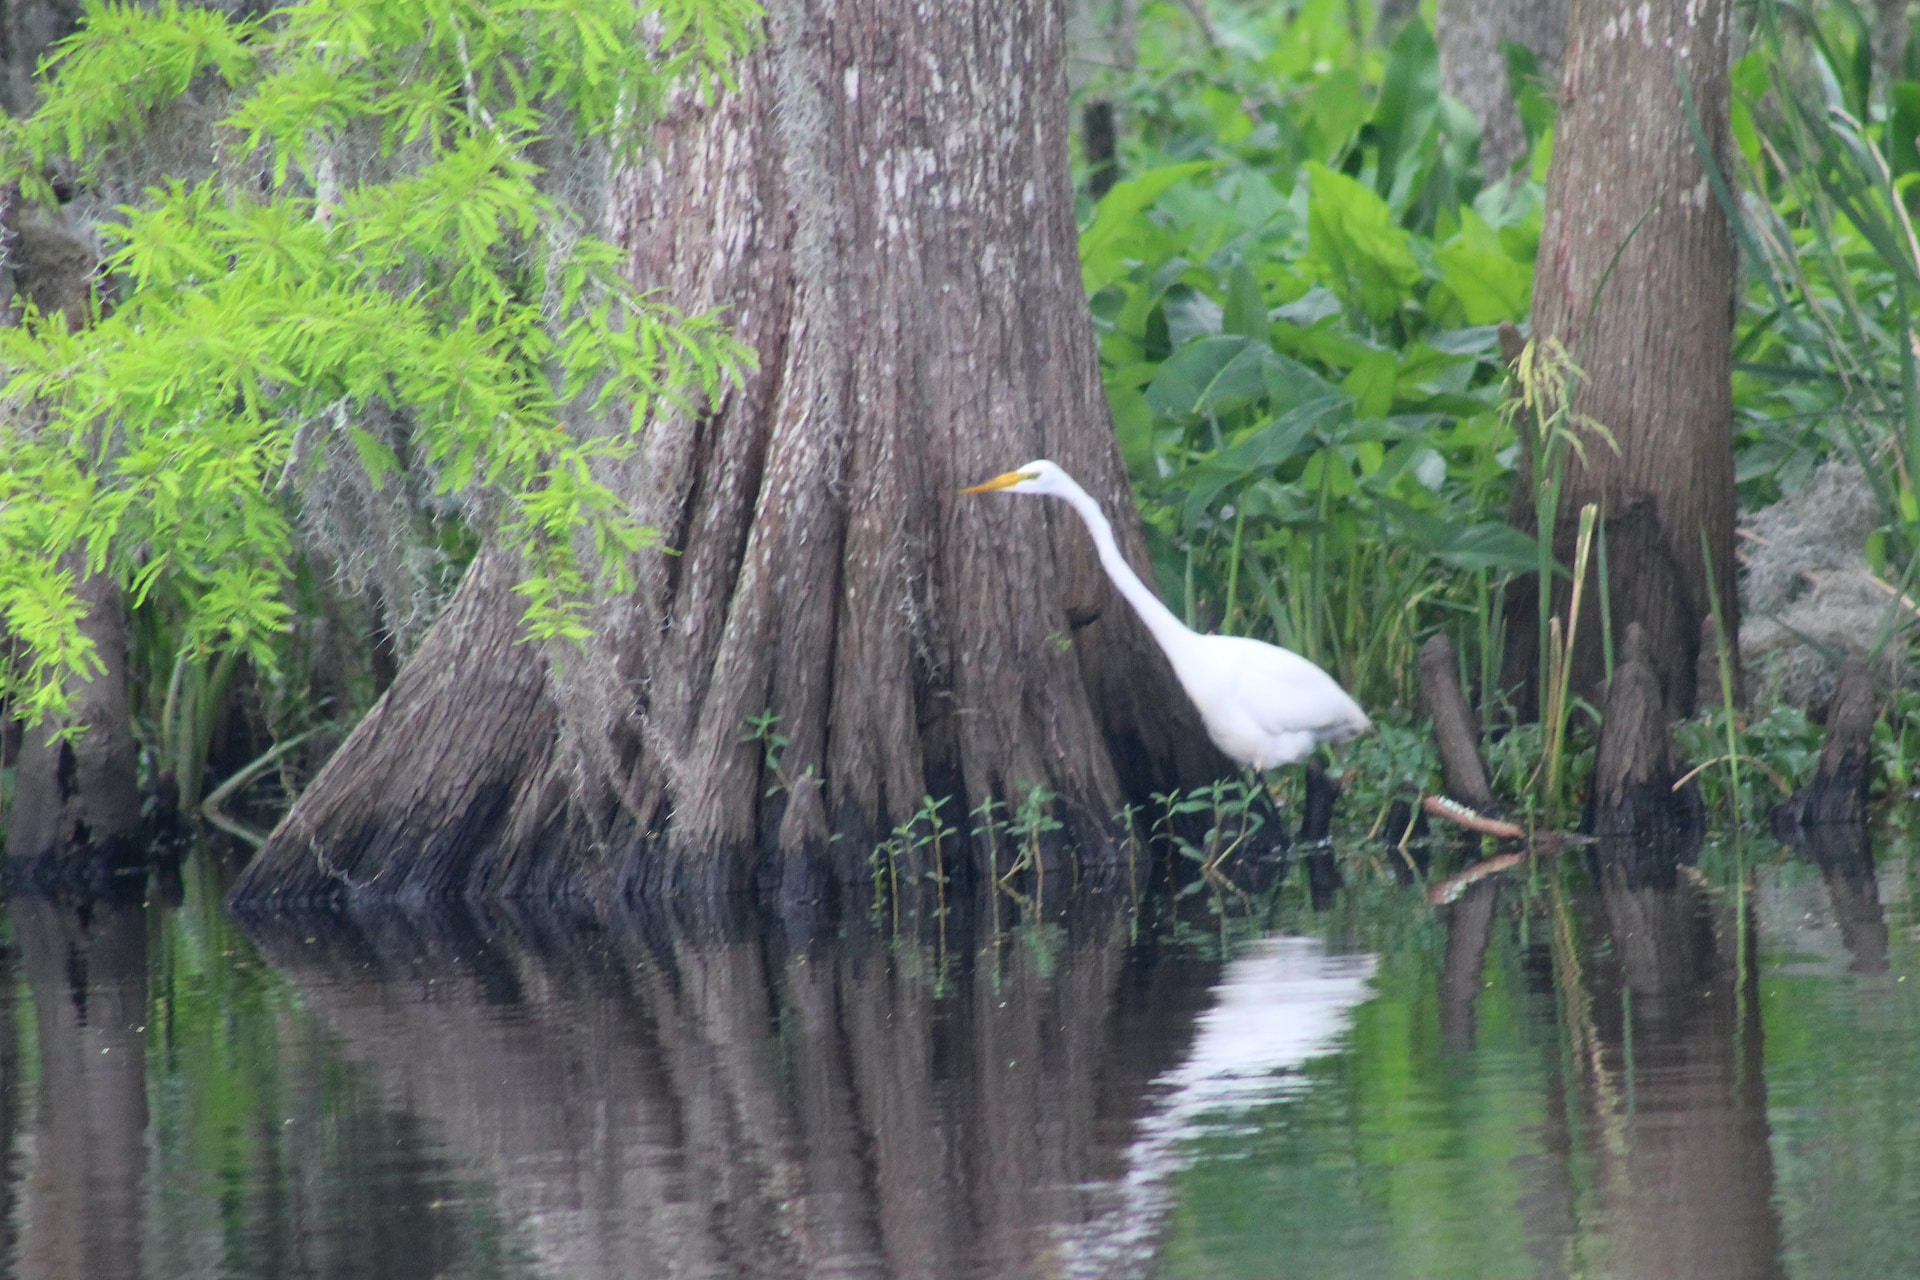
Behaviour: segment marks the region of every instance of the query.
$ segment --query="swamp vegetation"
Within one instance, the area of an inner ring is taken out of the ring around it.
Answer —
[[[113,820],[202,807],[243,833],[306,793],[249,881],[259,894],[623,892],[856,878],[930,813],[959,833],[1052,846],[1084,837],[1221,772],[1169,682],[1071,538],[1018,525],[1020,606],[999,612],[1005,534],[952,526],[950,486],[1031,452],[1078,457],[1109,504],[1124,464],[1161,591],[1191,624],[1274,639],[1334,671],[1383,725],[1345,755],[1345,820],[1373,833],[1442,786],[1414,679],[1422,646],[1445,635],[1479,726],[1495,804],[1565,826],[1590,804],[1596,726],[1633,617],[1714,821],[1750,825],[1807,782],[1841,660],[1863,659],[1883,696],[1868,768],[1881,805],[1910,793],[1920,725],[1910,684],[1920,404],[1908,303],[1920,281],[1908,211],[1918,82],[1852,5],[1744,10],[1726,81],[1682,79],[1663,126],[1690,139],[1690,208],[1738,248],[1727,447],[1746,530],[1743,574],[1728,558],[1730,524],[1646,540],[1632,507],[1604,511],[1605,462],[1666,427],[1594,412],[1644,371],[1615,369],[1580,331],[1527,338],[1556,162],[1608,132],[1555,97],[1563,50],[1502,49],[1520,144],[1500,173],[1481,164],[1479,124],[1451,95],[1431,16],[1390,23],[1350,4],[1087,7],[1017,74],[1075,80],[1074,116],[1034,114],[1041,149],[967,197],[990,204],[1065,156],[1068,118],[1120,125],[1077,135],[1077,283],[1060,273],[1063,222],[975,221],[970,243],[942,228],[923,173],[910,218],[859,222],[896,250],[919,236],[919,281],[807,230],[860,207],[859,182],[804,165],[785,75],[855,84],[856,46],[795,46],[801,11],[658,5],[638,43],[594,3],[425,9],[318,1],[271,11],[94,5],[20,101],[6,133],[18,246],[1,575],[14,847],[102,828],[33,816],[67,758],[117,778]],[[898,309],[915,289],[974,289],[981,249],[1038,255],[986,312],[1033,316],[1041,351],[1074,351],[1071,293],[1089,299],[1099,364],[1019,356],[1009,334],[928,326]],[[1608,281],[1675,274],[1633,256],[1681,237],[1644,210],[1555,307],[1602,322]],[[952,436],[908,466],[902,417],[993,428]],[[81,724],[92,691],[125,683],[122,734]],[[767,235],[711,252],[743,191]],[[871,333],[814,322],[858,294],[885,320]],[[906,399],[836,379],[912,365]],[[880,89],[839,106],[878,130],[897,100]],[[722,140],[765,139],[737,172],[713,168]],[[748,280],[802,280],[801,293],[748,302]],[[1102,387],[1117,449],[1082,428]],[[1572,25],[1565,74],[1580,77],[1592,41]],[[967,369],[1030,369],[973,394]],[[771,851],[763,865],[702,852],[747,845]],[[1814,493],[1795,525],[1763,517]],[[563,851],[643,848],[608,862]]]
[[[9,899],[0,920],[0,1274],[28,1277],[717,1276],[1914,1277],[1920,1198],[1919,696],[1912,668],[1920,590],[1919,47],[1902,4],[1671,4],[1727,22],[1679,41],[1717,74],[1607,64],[1606,4],[1396,3],[1204,0],[916,7],[866,0],[647,0],[637,38],[628,0],[305,0],[281,6],[169,3],[8,9],[0,51],[9,319],[0,346],[0,684]],[[1337,675],[1378,730],[1270,786],[1232,777],[1068,517],[964,505],[957,490],[1038,455],[1060,459],[1111,513],[1123,551],[1188,623],[1286,644]],[[1595,72],[1638,81],[1682,187],[1612,208],[1571,270],[1555,162],[1608,136],[1606,111],[1561,91]],[[1725,504],[1654,541],[1614,460],[1646,457],[1651,369],[1600,350],[1623,328],[1691,387]],[[1699,233],[1717,275],[1687,313],[1605,309],[1691,276],[1656,253]],[[1661,621],[1633,603],[1657,560],[1672,608]]]
[[[1578,346],[1516,378],[1497,326],[1529,322],[1555,132],[1555,98],[1532,51],[1504,49],[1526,147],[1511,173],[1487,174],[1475,161],[1476,128],[1442,92],[1437,42],[1421,22],[1369,41],[1337,3],[1281,11],[1222,10],[1205,26],[1148,5],[1135,67],[1095,72],[1083,94],[1110,99],[1131,122],[1114,186],[1086,211],[1081,247],[1114,416],[1166,597],[1196,625],[1261,636],[1296,649],[1337,674],[1387,724],[1349,753],[1357,786],[1439,785],[1438,767],[1416,728],[1418,650],[1436,632],[1449,636],[1481,719],[1512,726],[1487,744],[1497,794],[1506,805],[1579,811],[1589,775],[1599,699],[1581,682],[1544,718],[1548,678],[1517,686],[1502,675],[1515,645],[1547,651],[1554,629],[1585,629],[1609,673],[1618,643],[1607,606],[1573,619],[1565,598],[1517,613],[1511,598],[1529,570],[1565,575],[1577,540],[1546,554],[1513,520],[1518,475],[1545,481],[1533,504],[1577,516],[1565,468],[1615,448],[1612,428],[1594,417]],[[1916,400],[1908,300],[1920,283],[1908,228],[1914,121],[1887,104],[1911,100],[1904,67],[1874,69],[1868,18],[1850,5],[1754,9],[1751,36],[1732,63],[1727,155],[1706,172],[1741,254],[1731,373],[1733,466],[1742,523],[1740,657],[1735,688],[1699,687],[1676,732],[1721,820],[1756,822],[1811,775],[1823,711],[1846,653],[1871,657],[1893,699],[1874,740],[1886,804],[1910,795],[1916,724],[1910,660],[1914,638]],[[1587,609],[1646,568],[1604,532],[1588,546]],[[1565,765],[1541,767],[1555,740],[1565,742]],[[1634,321],[1665,334],[1665,315]]]

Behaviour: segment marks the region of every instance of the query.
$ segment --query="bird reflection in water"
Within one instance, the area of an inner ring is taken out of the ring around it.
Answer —
[[[1376,958],[1370,954],[1334,954],[1317,938],[1278,936],[1262,940],[1225,968],[1212,1007],[1200,1016],[1192,1046],[1184,1061],[1153,1082],[1158,1101],[1139,1122],[1122,1178],[1107,1189],[1113,1203],[1091,1219],[1062,1228],[1070,1276],[1117,1277],[1146,1272],[1152,1262],[1157,1238],[1174,1203],[1174,1177],[1188,1164],[1193,1140],[1228,1127],[1254,1108],[1305,1088],[1307,1080],[1298,1069],[1311,1059],[1336,1051],[1351,1022],[1351,1011],[1371,997]]]

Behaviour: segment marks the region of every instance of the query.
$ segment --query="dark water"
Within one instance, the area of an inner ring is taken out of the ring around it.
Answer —
[[[1849,874],[1767,850],[1718,850],[1666,889],[1595,884],[1577,864],[1509,872],[1438,908],[1373,864],[1316,913],[1301,882],[1255,908],[1192,894],[1174,907],[1114,895],[1041,917],[1003,901],[997,917],[857,921],[827,937],[792,937],[744,918],[691,926],[657,918],[375,914],[234,924],[220,910],[214,873],[190,862],[181,905],[75,910],[14,901],[0,961],[0,1272],[21,1277],[1280,1276],[1413,1278],[1535,1276],[1920,1277],[1920,859],[1891,838]]]

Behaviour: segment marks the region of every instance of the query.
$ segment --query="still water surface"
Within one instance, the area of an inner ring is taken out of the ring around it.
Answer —
[[[126,1277],[1232,1277],[1920,1277],[1920,858],[1888,839],[1871,866],[1824,870],[1780,852],[1709,851],[1704,870],[1663,889],[1596,884],[1576,865],[1485,881],[1441,908],[1376,867],[1314,911],[1296,886],[1224,923],[1204,894],[1140,904],[1116,894],[1038,918],[1004,902],[998,918],[857,922],[821,937],[733,921],[461,911],[231,921],[220,909],[217,875],[197,859],[147,906],[74,908],[13,901],[0,942],[0,1272],[12,1277]]]

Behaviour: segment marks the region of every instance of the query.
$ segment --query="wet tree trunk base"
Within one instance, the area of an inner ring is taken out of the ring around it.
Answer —
[[[1593,781],[1583,826],[1597,838],[1597,865],[1633,888],[1672,884],[1679,865],[1695,856],[1705,835],[1706,812],[1692,779],[1682,783],[1671,735],[1673,715],[1651,662],[1645,631],[1636,624],[1628,626],[1620,660],[1607,688]],[[1836,902],[1871,882],[1872,861],[1866,838],[1872,733],[1880,708],[1870,669],[1856,657],[1845,665],[1828,717],[1827,736],[1814,779],[1774,812],[1774,833],[1811,859],[1837,888]],[[1423,649],[1420,664],[1422,704],[1431,718],[1449,796],[1484,814],[1493,804],[1477,749],[1478,731],[1458,682],[1451,646],[1438,636]],[[1699,672],[1701,683],[1719,684],[1717,662]],[[1713,638],[1710,626],[1703,634],[1703,646]]]
[[[1618,864],[1632,885],[1671,883],[1678,865],[1695,854],[1704,835],[1705,815],[1697,787],[1690,781],[1675,789],[1679,775],[1671,735],[1672,715],[1650,657],[1646,633],[1636,623],[1628,627],[1621,656],[1607,689],[1586,827],[1599,839],[1599,861],[1603,868]]]
[[[1889,934],[1878,890],[1868,825],[1871,740],[1880,707],[1871,669],[1856,656],[1845,663],[1827,719],[1827,736],[1814,778],[1773,813],[1775,835],[1820,869],[1855,973],[1884,973],[1888,967]]]
[[[1675,787],[1680,774],[1671,737],[1672,714],[1652,665],[1645,631],[1636,623],[1628,626],[1620,660],[1607,687],[1594,777],[1582,826],[1598,839],[1599,862],[1603,869],[1615,868],[1633,885],[1671,884],[1678,866],[1696,853],[1705,832],[1705,812],[1692,780]],[[1483,816],[1498,809],[1478,747],[1479,729],[1460,684],[1452,645],[1443,637],[1434,637],[1422,650],[1419,665],[1422,706],[1432,721],[1448,797]],[[1471,826],[1493,832],[1493,823]]]

